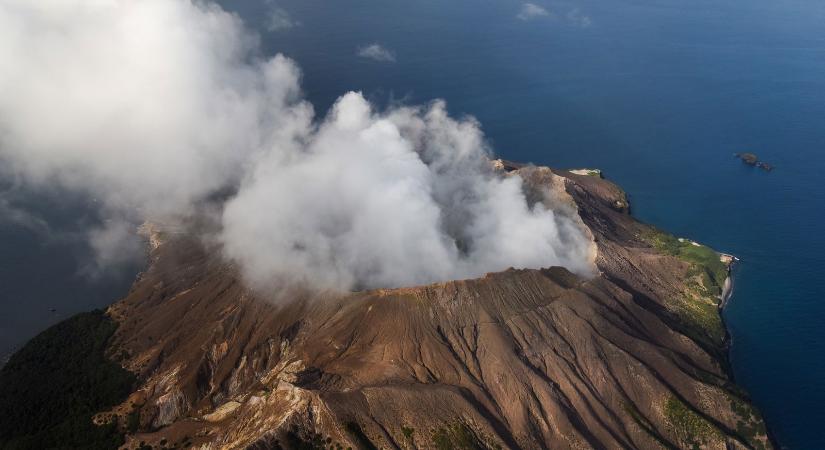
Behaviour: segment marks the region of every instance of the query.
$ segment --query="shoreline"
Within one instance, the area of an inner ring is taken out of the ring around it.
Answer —
[[[740,259],[732,255],[721,253],[722,256],[730,258],[728,265],[728,274],[723,284],[718,311],[725,332],[724,347],[727,370],[730,381],[738,385],[731,360],[731,350],[733,342],[733,337],[724,316],[724,311],[733,293],[734,285],[733,267]],[[766,435],[769,442],[773,445],[774,449],[782,449],[767,419],[763,415],[762,418],[765,425]],[[749,391],[748,393],[749,400],[752,401]]]
[[[719,307],[720,311],[723,311],[732,295],[733,291],[733,277],[729,270],[728,275],[723,283],[722,292],[720,296],[720,302]]]
[[[720,253],[720,259],[727,264],[727,275],[722,286],[722,291],[719,297],[719,305],[720,315],[726,306],[733,292],[734,283],[733,276],[733,267],[739,260],[739,258],[733,255],[725,253]]]

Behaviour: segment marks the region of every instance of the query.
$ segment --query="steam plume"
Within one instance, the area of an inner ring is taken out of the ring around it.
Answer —
[[[117,225],[136,219],[173,220],[193,213],[194,204],[229,186],[236,192],[224,205],[219,238],[228,257],[237,260],[250,282],[304,282],[318,287],[343,288],[406,285],[451,278],[475,276],[504,268],[563,265],[580,272],[587,271],[587,241],[571,220],[539,204],[528,206],[518,177],[501,177],[489,170],[489,152],[477,121],[451,119],[441,101],[419,107],[400,107],[378,112],[357,92],[343,95],[325,118],[316,118],[311,105],[301,98],[298,67],[281,55],[266,59],[259,55],[255,36],[245,30],[242,21],[213,4],[183,0],[62,0],[8,0],[0,4],[0,159],[32,183],[54,184],[98,197]],[[102,254],[111,254],[119,228],[95,241]]]

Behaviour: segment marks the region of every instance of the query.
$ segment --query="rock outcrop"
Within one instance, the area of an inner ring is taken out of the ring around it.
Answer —
[[[757,167],[765,171],[769,172],[773,170],[773,165],[760,160],[755,154],[746,152],[744,153],[735,153],[734,156],[740,159],[744,163],[751,166]]]
[[[521,448],[525,449],[564,448],[771,448],[763,422],[742,391],[731,382],[726,362],[725,333],[717,310],[726,269],[716,253],[700,245],[685,244],[630,217],[625,192],[601,177],[507,163],[499,169],[524,178],[529,197],[576,213],[592,239],[594,276],[582,277],[559,267],[502,271],[477,279],[452,281],[425,286],[338,294],[296,291],[281,294],[276,303],[244,287],[234,266],[219,259],[218,251],[180,233],[165,238],[153,230],[152,262],[125,299],[108,308],[108,315],[120,324],[108,353],[139,378],[135,392],[125,403],[100,414],[129,432],[125,446],[220,448]]]

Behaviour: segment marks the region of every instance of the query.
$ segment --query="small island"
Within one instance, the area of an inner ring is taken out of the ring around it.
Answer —
[[[742,162],[748,165],[752,166],[757,167],[765,171],[769,172],[773,170],[773,165],[760,160],[754,153],[745,152],[743,153],[735,153],[734,156],[742,160]]]
[[[507,269],[474,278],[403,287],[328,293],[295,292],[276,302],[247,288],[234,264],[191,229],[146,223],[142,228],[151,261],[127,295],[103,311],[77,315],[43,332],[13,356],[0,374],[0,448],[107,448],[458,449],[626,448],[641,449],[776,449],[760,411],[732,377],[728,355],[730,336],[720,313],[730,292],[733,257],[691,239],[678,237],[633,218],[626,193],[595,169],[558,170],[506,161],[493,161],[501,177],[517,176],[536,201],[565,205],[588,236],[593,273],[579,275],[563,267]]]

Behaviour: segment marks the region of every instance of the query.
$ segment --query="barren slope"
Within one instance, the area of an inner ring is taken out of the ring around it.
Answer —
[[[631,218],[623,191],[599,177],[503,163],[502,170],[517,171],[528,183],[533,201],[546,201],[580,216],[592,236],[595,276],[584,279],[561,268],[510,270],[473,279],[409,288],[322,295],[291,292],[279,302],[267,302],[243,286],[235,269],[215,256],[217,252],[183,236],[157,233],[151,264],[126,298],[107,311],[120,325],[108,353],[138,375],[139,386],[126,402],[95,417],[98,422],[115,421],[130,434],[126,446],[199,446],[203,448],[525,448],[770,448],[762,420],[727,375],[724,344],[725,334],[716,308],[721,285],[718,256],[707,248],[678,241]]]

